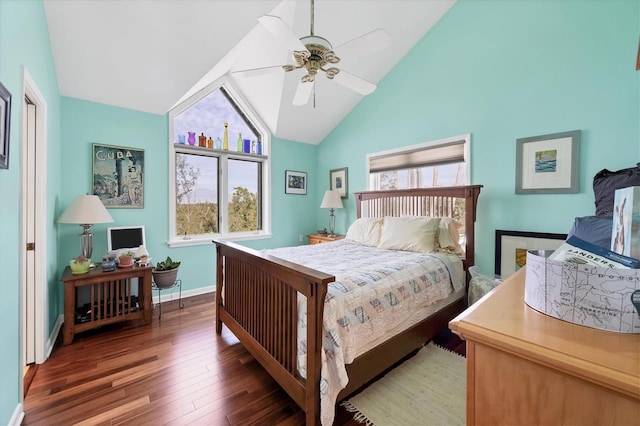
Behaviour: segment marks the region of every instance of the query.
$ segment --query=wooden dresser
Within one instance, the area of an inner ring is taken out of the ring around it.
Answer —
[[[600,425],[605,424],[640,425],[640,335],[609,332],[576,325],[542,314],[524,303],[525,270],[523,268],[450,322],[450,329],[467,341],[467,425],[492,425]]]

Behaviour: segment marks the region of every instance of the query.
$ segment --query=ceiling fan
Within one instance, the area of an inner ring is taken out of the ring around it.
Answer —
[[[257,20],[273,35],[284,42],[291,51],[294,64],[280,65],[266,68],[282,68],[286,73],[302,69],[306,72],[300,79],[293,101],[293,105],[305,105],[309,100],[311,93],[314,92],[314,108],[315,106],[315,78],[321,71],[327,78],[361,94],[367,95],[375,91],[376,85],[368,81],[333,66],[341,60],[334,51],[331,43],[326,39],[314,34],[314,0],[310,0],[310,35],[299,38],[284,22],[279,16],[267,15],[261,17]],[[339,46],[335,49],[345,55],[351,55],[369,53],[387,47],[391,44],[391,39],[388,33],[381,29],[376,29]]]

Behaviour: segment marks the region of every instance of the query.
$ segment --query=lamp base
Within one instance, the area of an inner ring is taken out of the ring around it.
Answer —
[[[93,249],[93,235],[90,231],[90,227],[93,225],[87,224],[80,224],[83,228],[83,232],[80,236],[81,255],[90,260],[92,255]]]
[[[329,231],[328,236],[331,237],[335,237],[335,213],[334,215],[335,210],[334,208],[330,208],[329,223]]]

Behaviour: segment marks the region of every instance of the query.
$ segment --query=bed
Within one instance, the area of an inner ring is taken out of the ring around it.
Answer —
[[[323,322],[329,286],[335,286],[336,276],[274,256],[267,251],[257,251],[223,240],[214,240],[217,252],[216,331],[221,334],[223,323],[305,412],[307,424],[327,423],[326,407],[321,418],[321,396],[325,396],[326,378],[322,375],[327,356],[323,347],[324,330]],[[474,230],[477,201],[482,185],[457,187],[384,191],[355,192],[357,218],[420,216],[457,218],[462,224],[462,253],[458,255],[465,272],[474,264]],[[448,321],[464,309],[466,297],[464,284],[468,284],[468,274],[465,274],[463,289],[444,298],[430,309],[426,317],[413,322],[409,327],[398,327],[399,332],[361,353],[344,367],[349,383],[337,394],[336,401],[343,399],[419,348],[447,325]],[[304,372],[299,369],[299,338],[304,340],[306,351],[304,355]],[[306,309],[305,328],[299,328],[300,308]]]

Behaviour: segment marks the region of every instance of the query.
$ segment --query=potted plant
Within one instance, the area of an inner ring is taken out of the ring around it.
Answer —
[[[167,260],[158,262],[152,271],[153,280],[155,284],[158,288],[166,288],[171,287],[175,284],[177,277],[178,269],[181,263],[180,261],[173,261],[168,255],[166,259]]]
[[[111,256],[108,254],[104,256],[101,264],[103,272],[110,272],[115,270],[117,266],[115,260],[115,256]]]
[[[82,255],[70,260],[70,266],[72,274],[83,274],[88,272],[90,268],[91,260]]]
[[[131,251],[120,252],[118,259],[118,262],[120,267],[128,267],[133,266],[134,258],[134,253]]]

